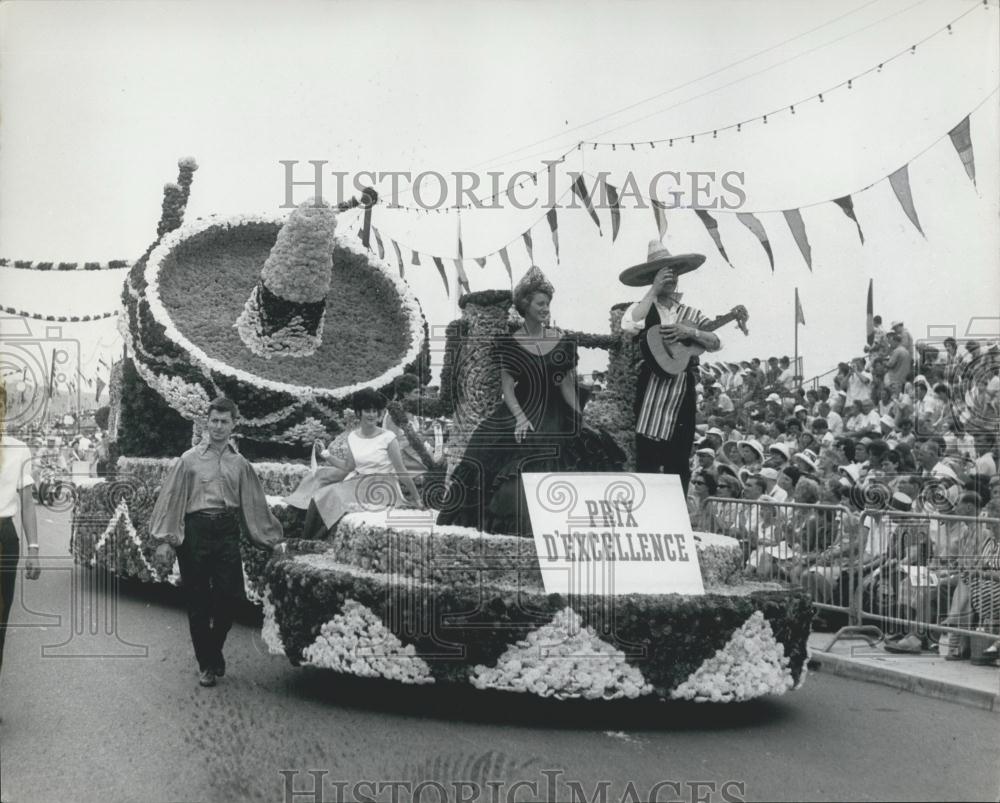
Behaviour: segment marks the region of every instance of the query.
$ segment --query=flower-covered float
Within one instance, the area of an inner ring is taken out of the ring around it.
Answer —
[[[418,514],[397,511],[347,514],[330,542],[295,541],[286,555],[271,562],[265,570],[263,639],[273,653],[286,655],[292,663],[413,684],[458,683],[474,687],[564,699],[608,700],[641,698],[722,702],[743,701],[795,688],[803,680],[812,609],[808,595],[772,584],[749,582],[741,575],[742,551],[735,539],[699,533],[695,536],[705,595],[564,596],[545,593],[532,539],[484,534],[469,528],[436,526]]]
[[[164,187],[162,212],[154,242],[129,271],[123,288],[120,327],[127,354],[111,381],[112,411],[109,435],[119,455],[113,480],[74,490],[72,550],[79,564],[105,567],[117,575],[147,581],[177,580],[176,574],[156,569],[147,522],[160,484],[173,459],[199,440],[209,401],[220,395],[233,399],[239,407],[238,448],[254,465],[288,534],[294,537],[300,518],[280,503],[308,470],[305,460],[315,439],[335,437],[350,424],[349,398],[360,387],[374,387],[388,393],[396,380],[412,373],[425,384],[429,356],[426,325],[418,301],[406,283],[356,235],[363,206],[373,201],[372,195],[335,207],[309,201],[283,214],[214,216],[183,221],[196,166],[194,159],[181,159],[177,181]],[[248,590],[257,589],[267,554],[243,543]]]

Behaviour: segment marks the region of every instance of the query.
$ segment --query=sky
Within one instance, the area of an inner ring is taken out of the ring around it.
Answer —
[[[554,174],[560,194],[572,181],[566,171],[608,172],[613,184],[630,172],[642,187],[659,171],[741,173],[746,197],[740,211],[757,213],[774,249],[774,271],[756,238],[729,212],[716,213],[731,267],[690,209],[668,210],[665,242],[673,253],[704,253],[706,264],[680,281],[686,300],[713,318],[740,303],[750,310],[749,336],[724,328],[720,358],[731,361],[793,353],[795,287],[807,322],[797,333],[807,378],[858,352],[863,343],[867,284],[874,279],[876,313],[906,322],[913,334],[996,334],[1000,323],[998,204],[998,7],[965,0],[709,0],[701,2],[347,2],[326,4],[22,2],[0,4],[0,257],[58,262],[138,259],[155,235],[164,183],[176,179],[178,157],[194,156],[199,164],[186,216],[280,213],[285,194],[283,160],[297,160],[305,179],[309,160],[325,160],[329,171],[503,171],[505,177],[572,150]],[[531,265],[519,235],[533,225],[534,259],[556,286],[552,317],[561,328],[607,333],[610,305],[642,294],[617,282],[619,271],[642,260],[657,230],[651,210],[623,208],[620,236],[612,243],[609,212],[600,209],[601,233],[583,209],[559,210],[559,261],[541,208],[520,210],[504,205],[461,213],[464,256],[492,253],[509,241],[515,281]],[[0,267],[0,304],[43,314],[83,316],[117,308],[121,277],[114,274],[43,274]],[[383,235],[425,253],[457,257],[457,215],[377,208],[372,219]],[[433,331],[440,332],[458,312],[428,258],[406,272]],[[113,321],[63,326],[57,336],[75,342],[85,374],[122,348]],[[970,112],[978,183],[970,182],[946,133]],[[923,235],[908,220],[884,177],[906,164]],[[492,255],[485,269],[466,267],[473,290],[511,287],[500,261]],[[800,254],[780,210],[800,207],[814,257],[811,271]],[[678,136],[675,147],[572,149],[579,140],[642,142]],[[785,112],[692,143],[682,135],[725,127],[781,108]],[[866,242],[832,199],[850,194]],[[581,371],[604,368],[603,353],[583,352]],[[29,340],[56,336],[42,324],[30,322]],[[970,8],[950,32],[927,38]],[[341,225],[356,231],[357,216],[344,215]],[[828,91],[854,75],[851,88]]]

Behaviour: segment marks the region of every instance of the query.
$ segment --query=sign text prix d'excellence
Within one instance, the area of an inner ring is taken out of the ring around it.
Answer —
[[[607,595],[634,594],[704,594],[697,553],[679,477],[665,474],[523,473],[522,477],[544,586],[547,593]]]

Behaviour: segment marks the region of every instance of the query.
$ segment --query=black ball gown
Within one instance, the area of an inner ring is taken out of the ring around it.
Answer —
[[[622,471],[626,455],[607,432],[584,426],[578,414],[567,404],[560,387],[565,377],[577,364],[576,343],[565,334],[550,351],[541,355],[527,349],[513,336],[501,336],[494,343],[494,355],[503,370],[514,378],[516,400],[533,427],[518,444],[514,438],[515,419],[502,399],[471,435],[461,461],[455,468],[436,523],[474,527],[487,532],[531,537],[532,533],[520,472]]]

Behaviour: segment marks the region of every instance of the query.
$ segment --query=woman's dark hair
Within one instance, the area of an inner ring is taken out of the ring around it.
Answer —
[[[223,413],[229,413],[234,421],[238,418],[238,407],[231,399],[224,397],[217,397],[210,403],[208,412],[210,415],[212,411]]]
[[[388,402],[385,396],[371,388],[365,388],[356,392],[351,398],[351,409],[358,415],[367,410],[375,410],[380,412],[386,409]]]
[[[842,450],[845,456],[849,461],[853,462],[855,458],[855,442],[849,438],[840,438],[835,443],[835,448]]]
[[[894,449],[890,449],[880,458],[883,460],[887,460],[896,466],[899,467],[901,463],[901,456],[899,452]]]
[[[793,466],[789,465],[782,468],[780,473],[786,474],[792,481],[793,486],[796,486],[801,476],[800,470]]]
[[[869,461],[880,461],[883,455],[889,451],[889,446],[885,441],[879,440],[874,440],[868,446]]]
[[[714,472],[706,471],[701,471],[696,476],[705,482],[709,497],[716,494],[718,486],[717,478]]]
[[[945,383],[939,383],[934,386],[933,390],[935,394],[942,394],[946,398],[950,400],[951,398],[951,393],[950,389]]]

